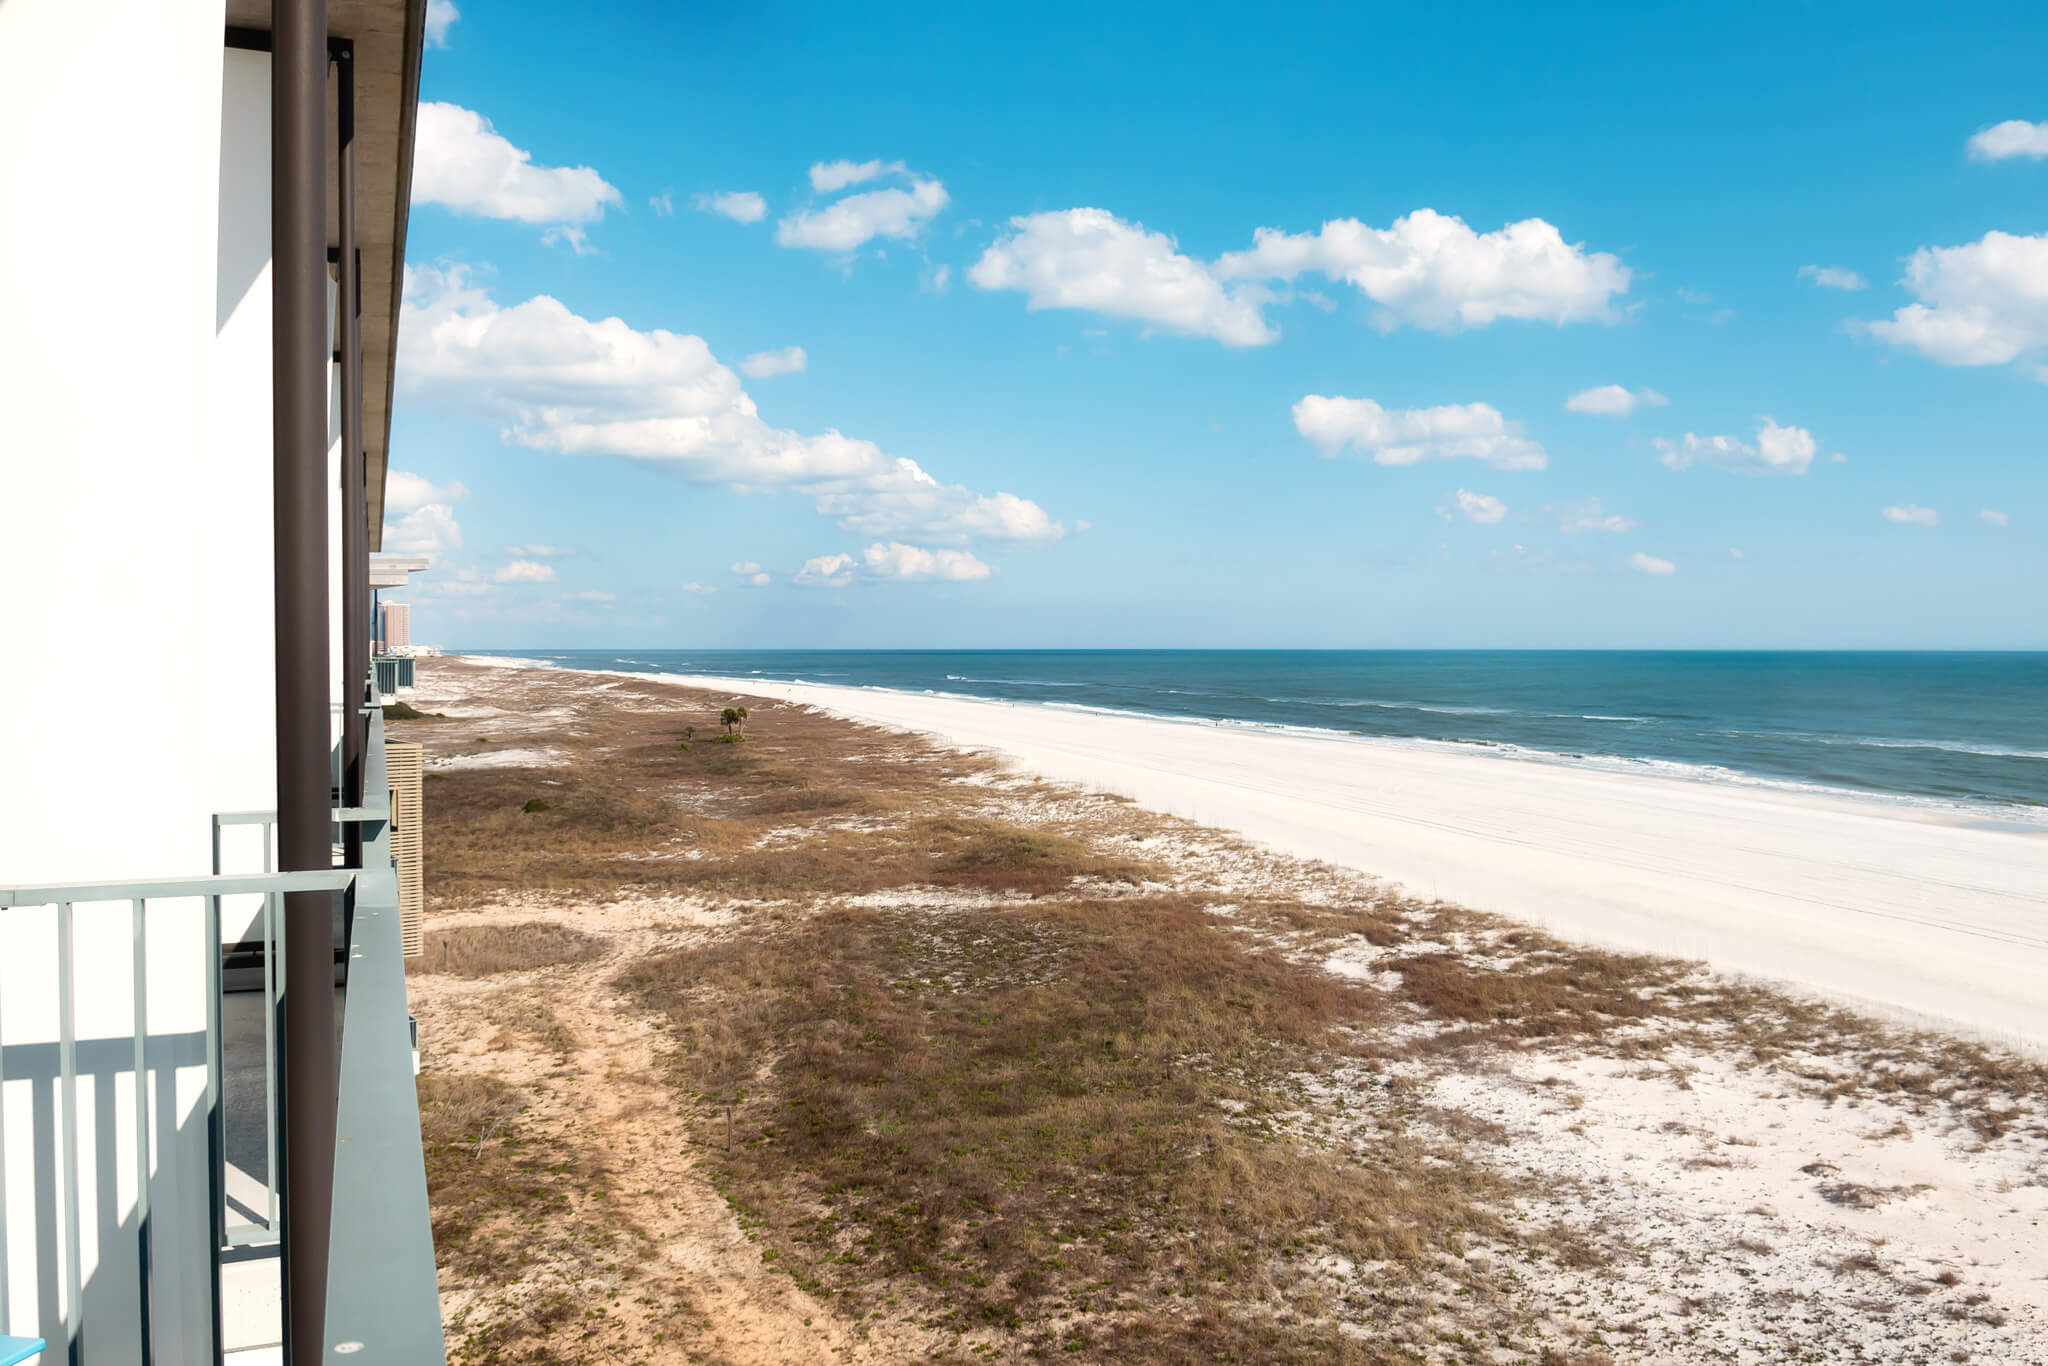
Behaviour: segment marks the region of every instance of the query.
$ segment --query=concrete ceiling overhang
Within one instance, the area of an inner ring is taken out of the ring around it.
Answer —
[[[369,563],[369,584],[372,589],[408,586],[410,573],[426,571],[431,565],[431,558],[426,556],[412,556],[392,554],[372,554]]]
[[[427,0],[327,0],[329,36],[352,40],[356,73],[355,113],[356,233],[362,272],[363,423],[370,546],[378,550],[381,542],[404,261]],[[227,0],[226,25],[269,31],[272,26],[272,0]],[[328,244],[338,245],[334,92],[330,79],[328,158]]]

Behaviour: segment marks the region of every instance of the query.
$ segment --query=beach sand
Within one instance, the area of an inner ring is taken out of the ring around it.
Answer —
[[[1149,808],[1234,831],[1288,854],[1331,862],[1389,880],[1410,893],[1514,917],[1583,943],[1703,960],[1715,968],[1802,989],[1907,1023],[1935,1024],[2038,1055],[2048,1051],[2048,835],[1968,826],[1958,813],[1882,799],[1607,772],[1431,745],[1210,724],[935,695],[747,679],[663,675],[672,683],[819,708],[836,715],[996,752],[1039,775],[1129,797]]]

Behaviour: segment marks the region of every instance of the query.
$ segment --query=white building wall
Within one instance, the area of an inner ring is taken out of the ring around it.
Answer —
[[[6,551],[18,588],[7,613],[15,664],[0,672],[0,885],[196,875],[210,871],[210,815],[275,805],[270,488],[268,57],[223,50],[223,0],[0,0],[0,507],[10,511]],[[132,1287],[137,1259],[131,924],[126,905],[80,908],[76,934],[82,1252],[87,1362],[135,1360]],[[0,910],[0,1106],[8,1283],[0,1330],[60,1337],[65,1312],[59,1182],[55,913]],[[206,1223],[203,944],[197,905],[169,903],[150,911],[147,955],[156,1297],[158,1362],[178,1362],[209,1302],[205,1260],[175,1255]],[[254,852],[231,850],[230,868],[254,869]]]

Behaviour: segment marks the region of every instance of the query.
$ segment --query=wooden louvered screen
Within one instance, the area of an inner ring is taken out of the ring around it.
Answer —
[[[409,958],[422,952],[423,870],[423,749],[419,743],[389,742],[386,746],[387,775],[391,791],[392,828],[391,845],[396,864],[403,954]]]

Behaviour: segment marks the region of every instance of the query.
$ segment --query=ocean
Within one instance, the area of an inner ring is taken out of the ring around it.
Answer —
[[[770,651],[626,649],[498,652],[569,668],[731,676],[962,695],[1057,707],[1095,709],[1483,748],[1539,760],[1721,782],[1831,789],[1957,806],[1986,820],[2048,829],[2048,653],[1290,651]]]

